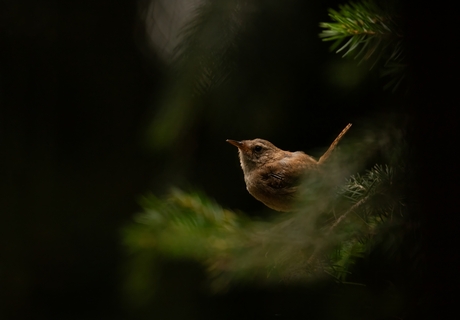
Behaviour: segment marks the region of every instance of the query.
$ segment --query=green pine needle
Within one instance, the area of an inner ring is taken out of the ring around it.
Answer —
[[[404,78],[405,66],[404,59],[403,38],[400,26],[396,19],[397,15],[391,8],[378,6],[373,1],[364,1],[357,3],[352,3],[339,6],[339,10],[329,9],[329,16],[333,22],[324,22],[320,23],[320,27],[324,29],[318,36],[324,41],[334,41],[331,50],[337,53],[344,52],[342,57],[353,56],[361,62],[366,61],[370,61],[371,69],[379,63],[383,66],[385,72],[381,74],[385,76],[389,75],[393,78],[386,87],[397,88]],[[389,66],[397,64],[398,68]]]

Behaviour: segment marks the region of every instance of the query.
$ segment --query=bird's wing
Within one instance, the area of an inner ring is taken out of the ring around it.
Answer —
[[[275,171],[277,172],[269,172],[263,179],[266,185],[274,189],[286,189],[298,186],[300,184],[301,180],[301,174],[297,175],[294,175],[288,174],[284,171],[280,170]]]
[[[285,190],[286,193],[294,193],[296,188],[301,182],[306,170],[316,165],[316,161],[305,154],[301,153],[297,154],[295,152],[291,158],[283,159],[269,166],[262,178],[267,186],[271,188],[276,189],[279,191]]]

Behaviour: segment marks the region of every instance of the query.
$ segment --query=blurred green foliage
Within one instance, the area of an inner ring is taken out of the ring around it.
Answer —
[[[249,218],[241,212],[234,212],[223,208],[200,191],[188,193],[174,188],[166,198],[159,198],[151,194],[140,199],[144,210],[135,218],[136,222],[124,230],[124,244],[132,255],[130,262],[130,276],[127,280],[129,296],[146,296],[145,292],[155,292],[155,281],[138,281],[138,279],[150,279],[155,273],[155,258],[190,259],[199,263],[207,270],[209,291],[225,291],[237,283],[246,282],[264,284],[284,282],[294,284],[311,283],[321,279],[345,283],[360,281],[352,272],[355,262],[368,256],[387,231],[404,223],[405,210],[404,193],[404,178],[406,174],[400,160],[392,165],[377,165],[362,174],[347,175],[361,166],[358,162],[350,163],[346,152],[364,150],[373,142],[369,139],[366,144],[361,141],[352,145],[344,146],[341,152],[337,151],[330,163],[326,163],[321,173],[304,181],[297,209],[292,213],[278,214],[270,219],[259,220]],[[399,247],[401,238],[396,237],[392,246]]]

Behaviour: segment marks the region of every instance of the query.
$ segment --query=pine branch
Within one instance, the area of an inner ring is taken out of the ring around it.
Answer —
[[[357,202],[350,208],[339,217],[334,222],[328,229],[325,235],[326,237],[330,235],[339,224],[352,212],[353,212],[365,203],[367,199],[367,197],[362,199]],[[317,259],[318,254],[325,248],[318,246],[312,254],[308,260],[308,265],[312,265]]]
[[[360,62],[367,61],[371,61],[371,69],[377,64],[383,61],[382,65],[384,69],[382,76],[390,75],[393,79],[387,84],[386,88],[396,88],[404,78],[405,69],[406,67],[403,42],[404,37],[399,23],[397,17],[396,9],[387,5],[386,7],[380,6],[371,1],[364,1],[357,3],[352,3],[339,6],[339,11],[329,9],[329,15],[333,22],[324,22],[320,23],[320,27],[324,29],[318,36],[325,41],[335,41],[330,50],[336,50],[336,53],[344,52],[342,57],[350,56],[354,55],[354,59],[360,59]],[[349,40],[341,45],[347,39]]]
[[[125,242],[133,251],[150,252],[173,257],[186,257],[203,263],[206,267],[215,290],[221,290],[236,280],[247,279],[258,279],[262,281],[305,281],[318,276],[322,272],[326,272],[344,281],[356,259],[362,257],[369,248],[380,227],[390,220],[394,212],[400,212],[401,200],[393,196],[401,191],[389,190],[388,186],[398,187],[394,179],[394,173],[389,167],[377,166],[365,174],[352,176],[339,191],[337,198],[331,198],[328,190],[325,194],[321,188],[312,191],[315,195],[306,209],[309,215],[302,211],[294,215],[285,215],[274,221],[262,223],[252,221],[241,214],[236,214],[221,207],[201,193],[187,193],[174,189],[167,199],[161,200],[152,195],[144,198],[142,202],[146,211],[137,218],[138,223],[127,229],[125,235]],[[326,214],[317,203],[331,202],[339,204],[344,199],[352,200],[352,204],[333,219],[326,222],[323,226],[324,233],[317,230],[318,220]]]
[[[405,211],[404,184],[407,177],[403,166],[376,165],[366,172],[354,174],[345,180],[344,171],[349,162],[347,147],[340,150],[320,176],[303,182],[300,204],[295,212],[277,216],[274,220],[254,221],[241,214],[223,208],[202,193],[196,192],[185,192],[175,189],[165,198],[158,198],[150,194],[141,200],[143,211],[136,219],[137,223],[126,228],[124,236],[125,245],[133,253],[132,280],[133,286],[141,289],[146,286],[138,277],[149,277],[150,268],[144,264],[152,264],[160,257],[191,259],[202,264],[208,273],[211,287],[215,290],[223,290],[236,281],[256,280],[265,283],[284,281],[305,282],[329,274],[343,284],[353,272],[353,264],[371,251],[376,242],[386,238],[391,226],[397,226]],[[362,154],[375,146],[376,135],[372,135],[373,139],[366,138],[356,144],[350,152]],[[331,145],[329,155],[349,128],[348,124]],[[402,154],[396,150],[392,150],[391,155]],[[394,233],[391,238],[398,245]],[[385,136],[391,135],[385,131]]]

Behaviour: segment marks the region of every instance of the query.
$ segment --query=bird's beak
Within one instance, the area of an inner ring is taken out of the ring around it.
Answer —
[[[240,141],[233,140],[229,139],[228,139],[225,141],[239,148],[240,150],[243,146],[243,143]]]

